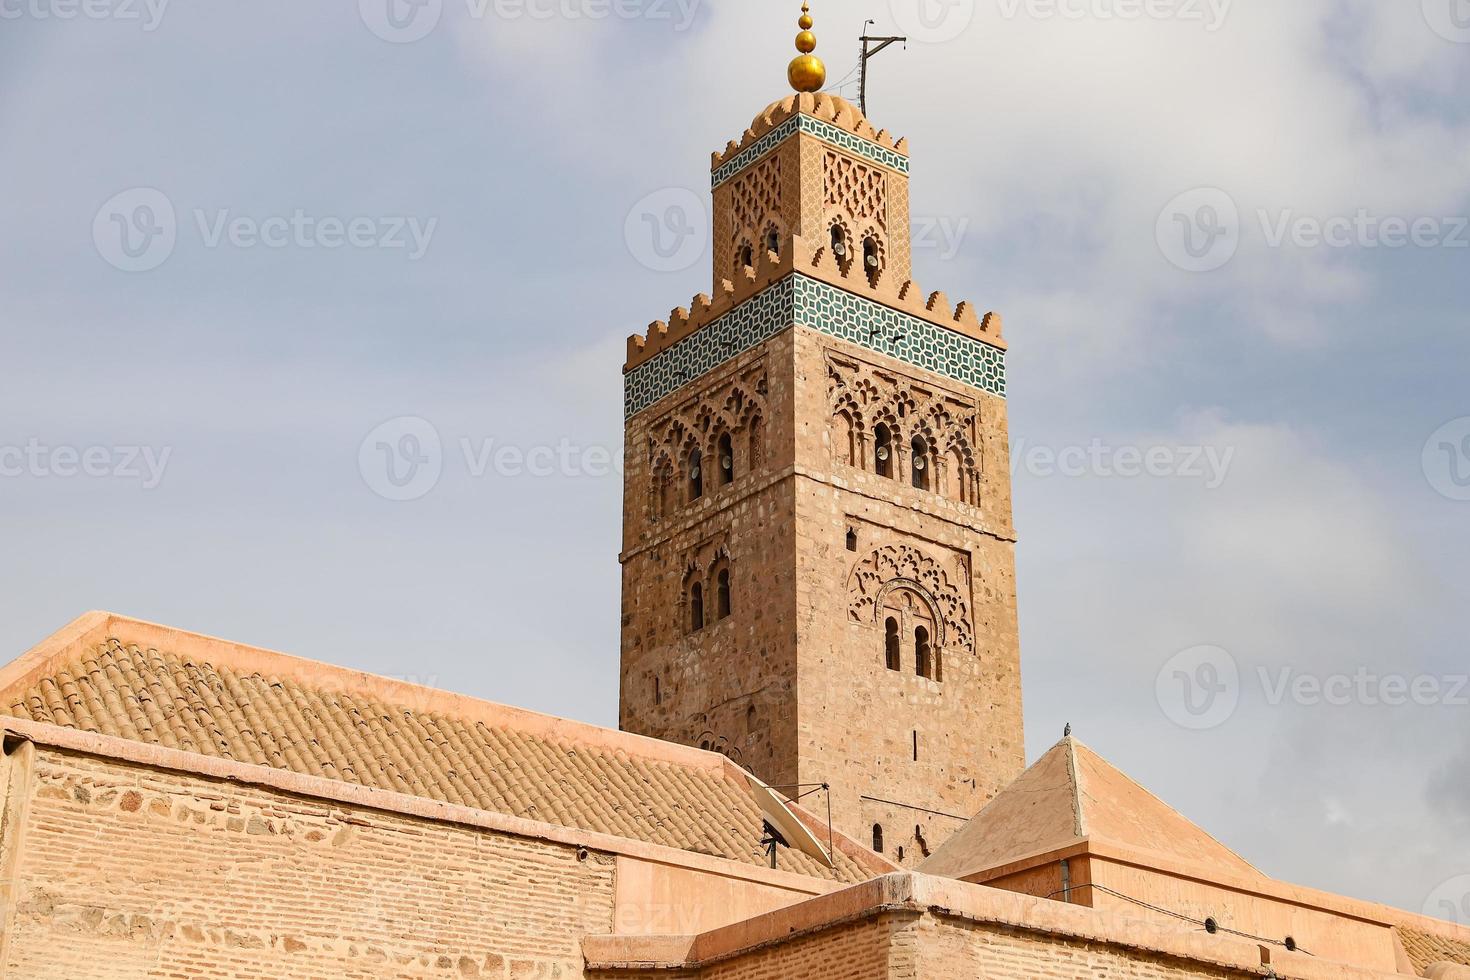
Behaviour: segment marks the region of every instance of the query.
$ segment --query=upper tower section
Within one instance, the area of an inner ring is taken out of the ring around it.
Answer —
[[[714,284],[737,279],[756,266],[762,253],[781,254],[793,237],[830,250],[843,276],[856,272],[871,285],[905,281],[911,277],[907,143],[872,127],[855,106],[840,97],[822,93],[797,93],[771,104],[757,116],[738,142],[734,141],[712,158]]]

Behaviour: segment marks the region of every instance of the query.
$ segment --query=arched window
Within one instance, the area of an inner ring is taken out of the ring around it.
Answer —
[[[878,244],[875,238],[869,237],[864,241],[863,252],[864,269],[870,284],[876,286],[881,272],[881,261]]]
[[[883,853],[884,849],[884,840],[883,829],[880,824],[873,825],[873,850],[878,853]]]
[[[851,249],[847,239],[846,231],[840,223],[834,223],[830,230],[830,238],[832,253],[841,271],[846,274],[851,264]]]
[[[901,651],[898,618],[890,617],[886,620],[885,629],[885,657],[887,669],[894,671],[901,671]]]
[[[703,495],[703,488],[702,455],[698,449],[693,449],[690,454],[688,461],[688,476],[689,498],[691,502],[700,499]]]
[[[739,251],[737,259],[737,271],[753,268],[754,262],[753,247],[747,243],[742,245]]]
[[[661,521],[667,518],[672,510],[671,492],[675,484],[672,464],[665,458],[659,465],[655,471],[652,498],[653,521]]]
[[[766,240],[766,250],[771,253],[780,254],[780,247],[781,243],[778,229],[772,228],[767,231]]]
[[[858,549],[858,535],[856,530],[851,528],[847,531],[846,540],[846,549],[850,552],[856,552]]]
[[[915,627],[914,638],[916,670],[917,675],[931,679],[935,679],[933,674],[932,655],[929,630],[923,625]]]
[[[735,474],[734,467],[735,463],[734,459],[732,439],[729,433],[723,433],[718,440],[718,450],[719,482],[722,487],[733,482]]]
[[[926,490],[930,488],[931,469],[927,442],[921,436],[915,436],[911,443],[911,482],[913,487]]]
[[[730,571],[726,568],[722,568],[717,574],[717,618],[721,620],[728,617],[731,612]]]
[[[698,631],[704,628],[705,622],[703,588],[700,583],[696,582],[690,587],[689,598],[691,631]]]
[[[753,734],[756,730],[758,716],[756,707],[752,705],[747,708],[746,718],[747,732]]]
[[[966,498],[965,489],[965,470],[963,457],[958,447],[950,450],[948,482],[949,496],[956,501],[964,502]]]
[[[884,477],[893,477],[893,452],[891,432],[887,425],[881,423],[874,428],[875,458],[875,465],[877,474]]]

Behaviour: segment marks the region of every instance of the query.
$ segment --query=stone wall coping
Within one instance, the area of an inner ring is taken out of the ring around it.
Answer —
[[[0,720],[6,742],[17,739],[51,750],[94,757],[373,810],[613,854],[810,895],[819,895],[841,887],[841,883],[655,844],[562,826],[284,770],[243,763],[7,716]]]
[[[1392,926],[1402,917],[1412,915],[1382,905],[1272,879],[1264,875],[1254,878],[1234,875],[1200,864],[1194,864],[1160,852],[1126,846],[1103,838],[1089,837],[1064,846],[1020,857],[969,875],[963,880],[978,884],[1041,867],[1067,858],[1088,856],[1218,887],[1384,926]],[[1424,923],[1440,924],[1452,930],[1461,927],[1424,918]]]
[[[911,872],[898,872],[695,937],[590,936],[583,939],[583,951],[589,970],[614,970],[639,968],[694,969],[840,925],[895,912],[933,915],[1072,940],[1094,942],[1254,974],[1264,973],[1265,947],[1236,937],[1200,935],[1113,913]],[[1280,977],[1302,980],[1383,980],[1404,975],[1379,972],[1272,948],[1268,962]]]

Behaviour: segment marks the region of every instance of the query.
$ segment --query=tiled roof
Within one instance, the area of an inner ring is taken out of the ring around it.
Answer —
[[[424,689],[276,654],[231,657],[218,640],[203,656],[178,654],[110,635],[73,644],[70,652],[12,665],[0,687],[0,714],[211,756],[355,784],[760,865],[766,861],[759,844],[762,817],[746,780],[720,756]],[[781,869],[849,883],[873,876],[839,847],[835,872],[797,851],[781,852]],[[404,705],[415,691],[424,695],[417,707]]]
[[[1422,976],[1430,965],[1443,962],[1455,963],[1470,968],[1470,942],[1464,942],[1445,936],[1437,935],[1400,925],[1397,930],[1404,949],[1417,972]]]

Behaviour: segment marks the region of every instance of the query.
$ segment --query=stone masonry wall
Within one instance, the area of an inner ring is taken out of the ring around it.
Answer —
[[[875,824],[883,827],[885,855],[913,867],[986,804],[1024,769],[1024,758],[1007,425],[1004,400],[946,381],[920,369],[803,328],[796,331],[797,429],[798,622],[801,782],[832,782],[837,828],[868,844]],[[912,576],[938,599],[945,636],[941,649],[942,681],[919,676],[910,630],[902,638],[899,671],[886,664],[883,587]],[[911,487],[909,442],[941,401],[955,417],[974,414],[971,426],[956,423],[976,460],[970,483],[950,484],[957,475],[941,461],[932,490]],[[833,404],[860,386],[874,403],[908,402],[907,410],[891,419],[896,431],[893,479],[873,473],[871,431],[848,442],[844,424],[833,422]]]
[[[41,748],[37,749],[1,975],[28,980],[155,977],[270,978],[490,977],[502,980],[581,976],[581,937],[613,930],[613,857],[593,852],[580,861],[576,848],[404,817]]]
[[[791,337],[786,332],[692,383],[631,419],[626,436],[620,725],[624,730],[720,752],[773,784],[792,783],[796,771],[794,507],[791,489]],[[690,445],[699,445],[705,456],[703,497],[688,501],[686,463]],[[733,430],[735,480],[720,486],[717,431],[724,425]],[[687,584],[692,574],[704,581],[705,627],[691,631]],[[728,568],[731,588],[731,615],[719,620],[712,569]],[[673,489],[659,502],[659,466],[671,462]],[[747,400],[732,409],[727,407],[737,389]],[[760,451],[753,455],[750,438],[758,427]]]
[[[911,934],[898,940],[913,949],[916,976],[929,980],[973,980],[977,977],[1034,980],[1223,980],[1259,976],[1253,973],[1210,967],[1139,950],[1004,929],[1000,927],[929,915],[913,923]]]

